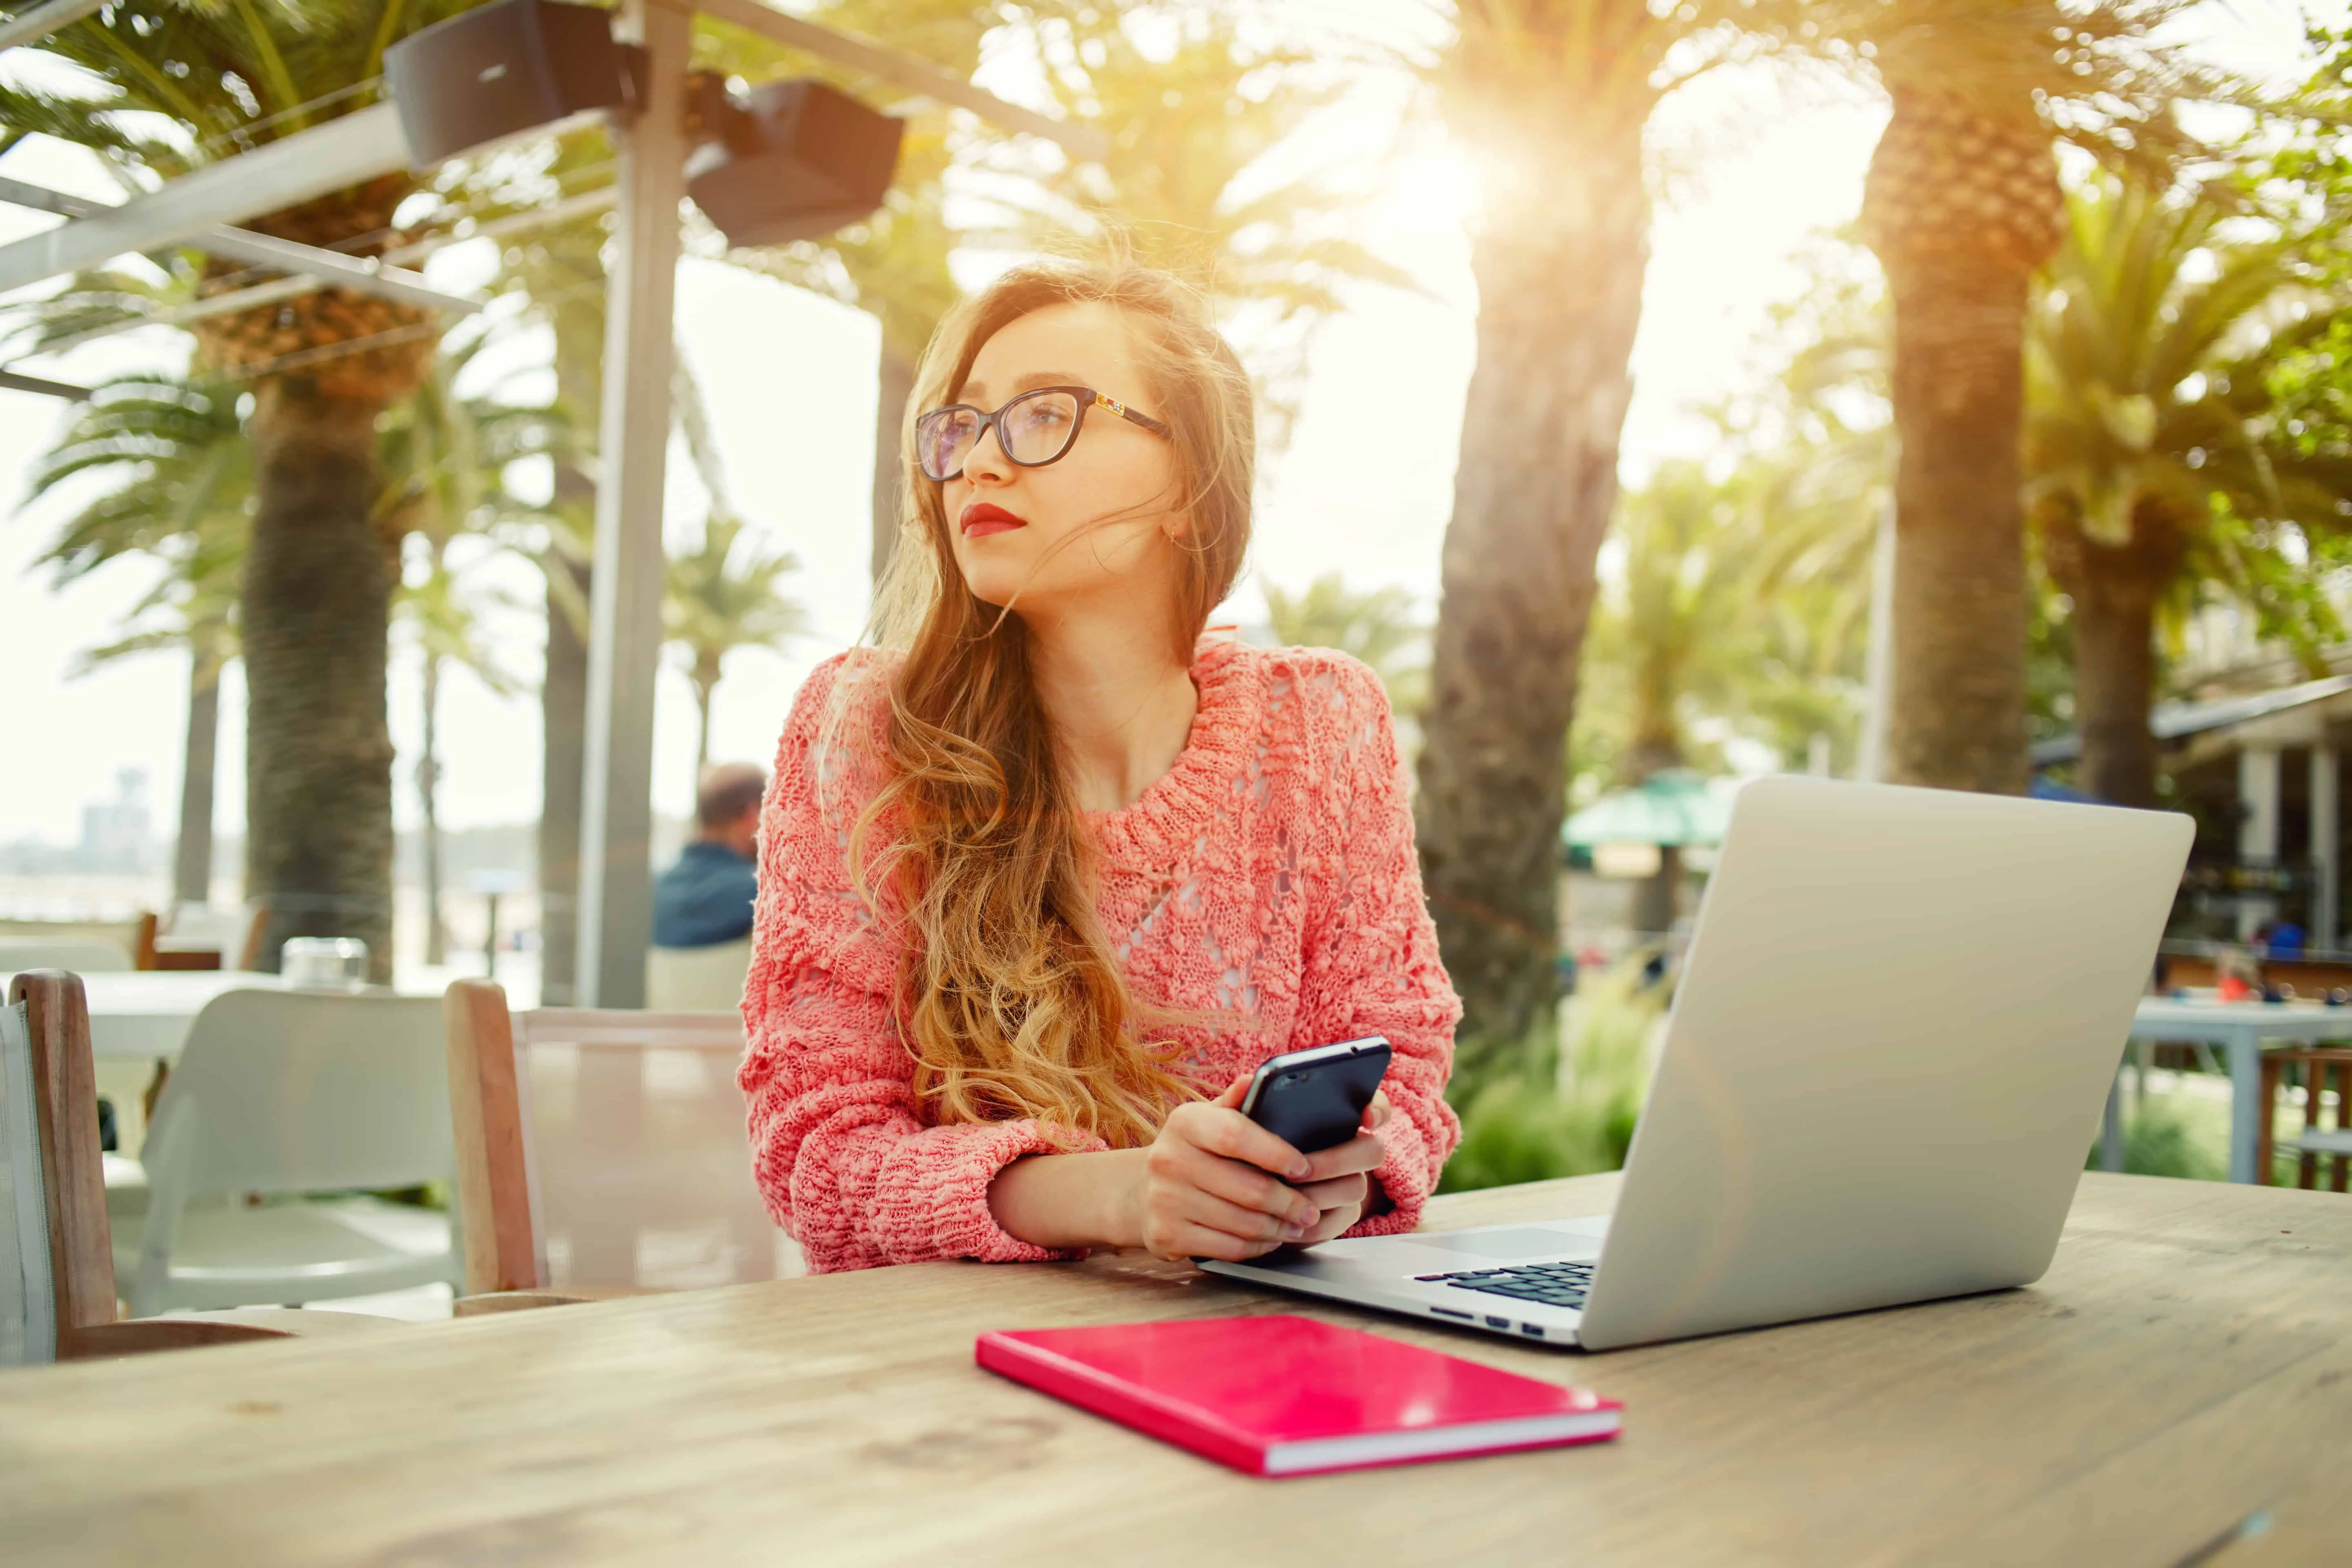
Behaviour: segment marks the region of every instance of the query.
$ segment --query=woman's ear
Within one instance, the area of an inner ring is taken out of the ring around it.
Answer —
[[[1171,543],[1181,545],[1186,542],[1192,533],[1192,521],[1189,510],[1179,510],[1165,514],[1161,525],[1161,531]]]

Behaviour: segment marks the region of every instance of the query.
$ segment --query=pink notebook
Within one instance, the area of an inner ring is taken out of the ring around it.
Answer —
[[[979,1365],[1253,1475],[1298,1475],[1607,1439],[1621,1430],[1621,1406],[1615,1401],[1364,1332],[1297,1316],[1269,1315],[985,1333],[976,1342]]]

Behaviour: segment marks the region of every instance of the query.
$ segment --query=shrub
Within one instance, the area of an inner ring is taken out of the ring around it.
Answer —
[[[1456,1102],[1464,1121],[1464,1142],[1445,1168],[1440,1190],[1458,1191],[1614,1170],[1622,1166],[1649,1082],[1648,1037],[1665,1004],[1663,987],[1644,985],[1638,958],[1580,984],[1570,1018],[1564,1049],[1565,1071],[1526,1071],[1493,1078]],[[1554,1053],[1531,1042],[1519,1054],[1525,1065],[1540,1069],[1549,1066]]]

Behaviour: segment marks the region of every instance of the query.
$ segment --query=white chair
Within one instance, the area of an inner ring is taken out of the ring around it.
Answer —
[[[803,1270],[797,1247],[773,1223],[752,1179],[744,1101],[735,1079],[746,1043],[740,1015],[551,1008],[511,1014],[495,983],[469,978],[453,983],[446,995],[448,1063],[457,1151],[459,1206],[467,1245],[467,1313],[614,1295],[767,1279]]]
[[[268,1339],[347,1335],[386,1323],[350,1313],[253,1310],[120,1321],[105,1203],[98,1183],[98,1131],[86,1006],[79,976],[55,970],[18,975],[0,1013],[0,1365],[121,1355]]]
[[[57,1355],[56,1283],[49,1243],[48,1197],[42,1154],[36,1079],[25,1006],[21,1002],[0,1007],[0,1366],[50,1362]]]
[[[173,1309],[303,1302],[390,1291],[462,1278],[462,1257],[446,1217],[409,1206],[350,1196],[322,1201],[299,1195],[393,1189],[453,1180],[454,1171],[439,1002],[430,998],[255,991],[225,992],[204,1007],[159,1100],[143,1152],[150,1194],[144,1219],[118,1218],[113,1255],[134,1318]]]
[[[749,937],[739,941],[693,948],[649,948],[646,963],[646,1010],[653,1012],[737,1012],[741,1005],[751,952]]]

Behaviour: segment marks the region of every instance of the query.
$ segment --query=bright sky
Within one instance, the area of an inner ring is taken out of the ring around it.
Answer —
[[[1399,164],[1365,217],[1370,244],[1423,282],[1425,298],[1367,289],[1316,340],[1300,418],[1289,448],[1265,463],[1253,569],[1233,607],[1244,619],[1257,615],[1259,582],[1293,585],[1337,569],[1357,588],[1399,584],[1433,609],[1473,344],[1475,300],[1468,268],[1463,169],[1433,149]],[[822,632],[778,655],[746,650],[731,659],[714,710],[714,755],[767,761],[793,692],[812,665],[854,638],[864,618],[876,330],[863,314],[711,262],[687,261],[678,279],[679,334],[709,400],[729,484],[740,510],[804,563],[796,586]],[[1678,182],[1655,226],[1624,451],[1629,477],[1702,439],[1688,413],[1743,374],[1748,341],[1774,302],[1798,295],[1807,281],[1792,257],[1811,232],[1852,220],[1884,109],[1860,94],[1792,100],[1761,75],[1723,72],[1668,105],[1656,130],[1701,175]],[[0,668],[9,672],[10,731],[21,738],[0,801],[0,839],[72,840],[82,804],[110,795],[117,768],[145,768],[162,832],[176,810],[186,675],[184,660],[155,655],[68,681],[74,651],[100,640],[152,582],[148,563],[118,563],[59,595],[28,566],[85,490],[23,505],[24,478],[68,414],[56,400],[0,391]],[[445,683],[443,820],[452,826],[529,820],[538,814],[540,764],[535,698],[497,699],[462,674]],[[2283,5],[2207,5],[2210,47],[2247,68],[2289,71],[2301,29]],[[656,740],[656,807],[675,816],[689,808],[695,715],[687,681],[672,670],[662,684]],[[37,139],[7,156],[10,175],[112,201],[117,195],[80,154]],[[44,366],[41,373],[85,384],[167,355],[173,333],[131,333]],[[417,817],[411,773],[419,730],[416,659],[396,655],[391,700],[401,823]],[[242,690],[234,670],[226,688],[216,817],[225,832],[243,826]],[[674,442],[667,528],[690,533],[700,519],[700,496]],[[541,633],[531,616],[516,614],[502,627],[509,668],[535,680]],[[57,221],[0,206],[0,242]],[[488,568],[521,596],[538,592],[532,569],[510,561]],[[456,250],[435,258],[434,275],[459,276],[471,259]]]

